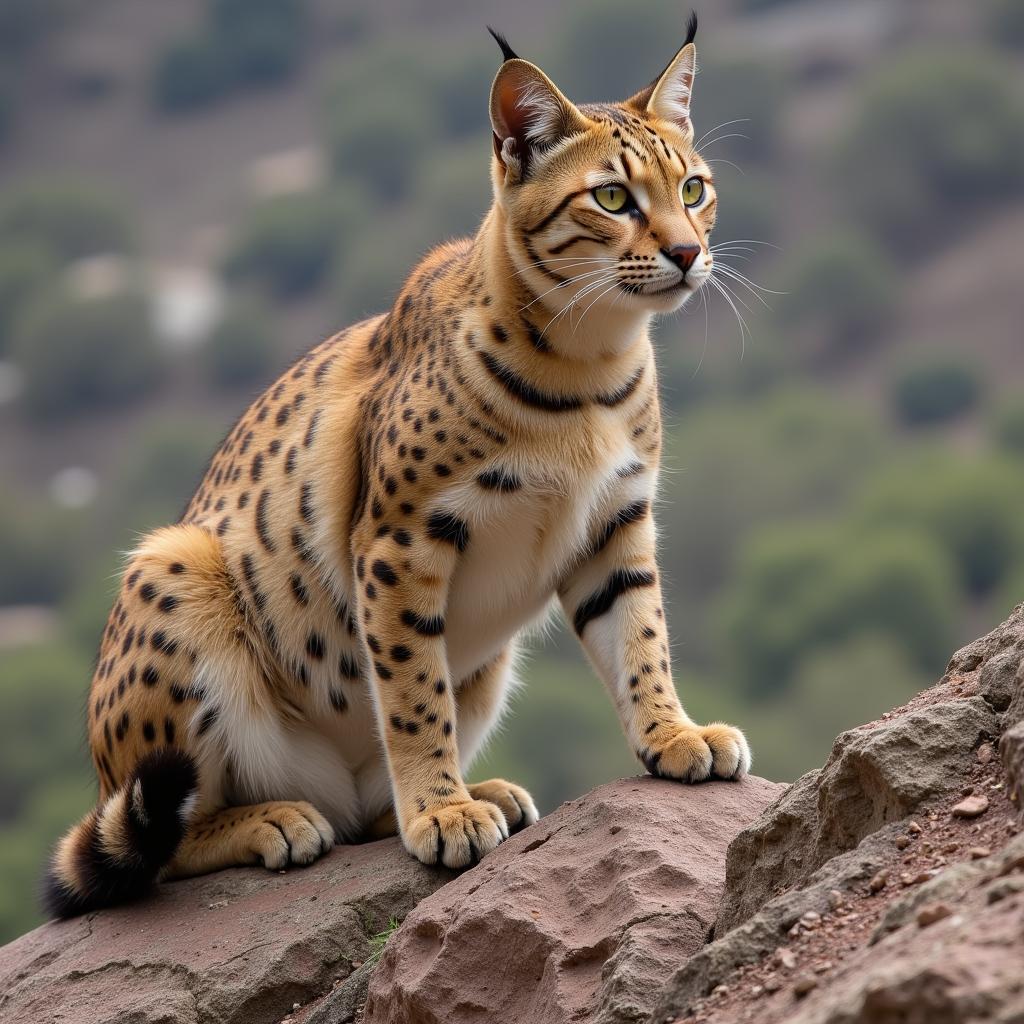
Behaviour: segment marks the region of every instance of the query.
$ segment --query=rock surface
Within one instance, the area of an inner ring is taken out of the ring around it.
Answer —
[[[422,902],[389,944],[370,984],[364,1024],[468,1024],[485,1020],[490,1024],[550,1024],[586,1019],[597,1024],[644,1021],[651,1010],[653,994],[673,970],[703,945],[717,912],[724,883],[724,852],[736,833],[786,788],[757,778],[692,786],[646,777],[608,784],[561,808],[499,848],[480,865]]]
[[[403,917],[425,896],[454,877],[451,872],[426,868],[411,859],[394,839],[363,846],[339,847],[311,868],[273,874],[261,869],[238,869],[162,886],[154,897],[137,905],[43,926],[0,949],[0,1019],[6,1024],[129,1022],[133,1024],[263,1024],[280,1021],[296,1002],[303,1003],[332,989],[335,979],[343,980],[333,993],[341,1001],[346,979],[370,954],[369,938],[385,929],[391,916]]]
[[[253,1024],[569,1024],[982,1024],[1024,1024],[1024,605],[996,630],[954,655],[941,682],[877,721],[840,735],[826,764],[788,788],[756,779],[691,787],[649,778],[620,780],[560,808],[460,876],[416,864],[396,841],[342,848],[310,868],[277,875],[246,868],[164,886],[156,897],[135,906],[42,927],[0,950],[0,1018],[4,1023]],[[402,918],[377,963],[371,939]]]
[[[1023,606],[995,631],[954,655],[941,682],[881,720],[839,736],[826,766],[805,776],[736,839],[729,850],[726,889],[715,929],[716,939],[682,965],[665,985],[651,1023],[772,1024],[945,1024],[1024,1021],[1024,851],[1020,814],[1024,702],[1024,610]]]

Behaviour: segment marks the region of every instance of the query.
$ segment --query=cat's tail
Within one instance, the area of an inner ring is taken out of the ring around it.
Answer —
[[[51,917],[67,918],[137,898],[149,890],[164,867],[170,863],[183,839],[198,795],[198,774],[194,759],[179,749],[166,748],[153,752],[140,761],[121,787],[68,831],[57,844],[44,877],[42,898],[46,910]]]

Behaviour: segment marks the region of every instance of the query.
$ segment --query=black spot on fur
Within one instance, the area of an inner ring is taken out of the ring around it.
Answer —
[[[467,524],[450,512],[439,510],[431,514],[427,524],[428,535],[433,539],[452,544],[460,553],[464,552],[469,542],[469,532]]]
[[[402,612],[401,617],[402,622],[413,629],[422,636],[431,637],[443,635],[445,628],[445,622],[442,616],[422,616],[411,610],[407,609]]]
[[[480,486],[488,490],[498,491],[504,493],[513,493],[522,487],[519,477],[509,471],[499,468],[493,468],[478,475],[477,481]]]
[[[398,577],[395,571],[391,565],[380,559],[376,559],[371,568],[373,576],[380,582],[386,585],[391,586],[397,585]]]
[[[578,606],[574,616],[574,629],[580,636],[589,622],[607,612],[621,595],[632,589],[651,586],[655,583],[655,576],[653,572],[642,570],[629,569],[615,571],[608,579],[604,587],[586,599]]]

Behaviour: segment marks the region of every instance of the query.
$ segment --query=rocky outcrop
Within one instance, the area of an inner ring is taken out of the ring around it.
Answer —
[[[272,1024],[293,1008],[331,991],[336,1005],[361,1003],[366,984],[359,970],[371,955],[371,937],[385,930],[391,917],[404,917],[421,899],[453,878],[453,872],[427,868],[410,859],[396,839],[362,846],[338,848],[310,869],[271,874],[262,869],[238,869],[162,886],[156,896],[137,905],[43,926],[0,949],[0,1019],[6,1024],[107,1024]]]
[[[371,983],[364,1024],[467,1024],[484,1020],[491,1024],[555,1024],[576,1020],[605,1024],[645,1021],[652,1006],[651,997],[674,970],[702,946],[715,919],[723,890],[725,849],[741,827],[750,822],[786,788],[757,778],[692,786],[646,777],[604,785],[580,800],[565,805],[490,855],[481,865],[421,902],[389,944]]]
[[[376,975],[367,1021],[460,1021],[459,1006],[493,1006],[489,1021],[559,1021],[561,1010],[596,1009],[600,1020],[640,1021],[649,1013],[652,995],[676,966],[705,943],[723,891],[725,851],[731,839],[786,787],[756,779],[694,787],[643,777],[610,784],[562,808],[517,836],[464,875],[419,865],[393,840],[336,850],[309,868],[271,874],[261,869],[238,869],[162,886],[153,898],[138,904],[40,928],[0,950],[0,1018],[7,1024],[56,1022],[102,1024],[272,1024],[288,1015],[295,1024],[346,1024],[360,1013],[377,960],[374,941],[420,906],[391,940]],[[525,990],[553,1008],[547,1015],[519,1016]],[[437,903],[424,898],[440,888],[447,894]]]
[[[804,776],[729,847],[726,888],[712,941],[674,973],[658,1000],[651,1024],[675,1022],[847,1024],[950,1024],[985,1020],[1020,1021],[1024,1002],[1024,837],[1019,836],[1024,727],[1024,608],[1019,608],[1006,624],[954,655],[941,682],[879,721],[840,735],[824,768]]]
[[[276,875],[240,869],[164,886],[154,898],[135,906],[38,929],[0,951],[0,1018],[7,1024],[87,1021],[138,1024],[475,1024],[588,1022],[595,1024],[1020,1024],[1024,1019],[1024,897],[1024,606],[997,630],[954,655],[942,680],[903,707],[837,738],[827,763],[788,788],[754,778],[689,787],[645,777],[612,783],[565,805],[461,875],[416,864],[395,841],[337,849],[313,867]]]

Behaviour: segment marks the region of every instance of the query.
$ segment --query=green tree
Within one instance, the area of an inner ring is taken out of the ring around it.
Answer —
[[[876,531],[887,528],[904,528],[925,536],[944,551],[954,564],[961,587],[967,595],[980,596],[990,593],[1024,560],[1024,523],[1019,510],[1024,507],[1024,469],[1013,461],[996,458],[972,459],[953,458],[942,452],[930,452],[916,459],[900,461],[878,479],[865,494],[858,516],[860,537],[865,541]]]
[[[1024,400],[1017,399],[1005,403],[997,410],[993,425],[995,438],[999,446],[1006,451],[1018,457],[1024,457]]]
[[[278,299],[289,299],[309,292],[319,286],[330,268],[338,250],[340,233],[344,230],[340,208],[330,197],[317,193],[298,193],[270,199],[252,209],[229,248],[224,264],[224,274],[231,282],[251,282],[264,286]]]
[[[135,402],[151,393],[160,382],[162,360],[154,337],[147,303],[141,295],[126,293],[95,299],[82,299],[61,292],[48,296],[26,315],[15,338],[13,357],[25,372],[25,406],[30,415],[39,420],[62,420],[82,412]]]
[[[21,245],[45,248],[60,262],[100,253],[130,253],[135,242],[124,207],[114,196],[100,188],[75,182],[43,181],[5,189],[0,200],[0,235],[6,248]]]
[[[153,101],[157,108],[168,113],[188,112],[205,106],[223,96],[231,86],[229,72],[215,38],[201,34],[176,40],[168,44],[159,56],[153,70],[151,89]]]
[[[817,647],[831,645],[865,633],[888,635],[905,650],[915,665],[928,672],[941,666],[946,655],[956,608],[956,590],[951,563],[937,544],[917,533],[895,529],[878,530],[865,537],[834,526],[791,525],[767,528],[754,534],[741,551],[736,576],[721,601],[718,613],[722,647],[727,651],[733,675],[746,693],[763,698],[788,690],[805,653]]]
[[[19,494],[14,487],[6,486],[4,502],[0,506],[0,585],[0,605],[15,604],[49,604],[55,602],[68,586],[73,574],[73,550],[80,537],[79,520],[73,513],[59,511],[47,502]]]
[[[851,211],[905,253],[921,253],[950,232],[936,211],[953,207],[963,221],[1017,190],[1024,172],[1024,105],[1014,87],[1015,71],[990,55],[943,49],[913,54],[886,64],[872,76],[859,101],[857,110],[838,148],[838,173],[848,195]],[[865,165],[865,154],[871,155],[869,172]]]
[[[265,382],[269,377],[275,361],[275,338],[270,310],[255,300],[242,301],[236,300],[226,310],[207,340],[202,355],[206,373],[211,383],[217,388],[230,389]]]
[[[975,368],[962,359],[950,356],[939,358],[933,357],[906,368],[897,376],[893,389],[893,400],[898,416],[908,426],[923,426],[949,422],[973,410],[981,397],[981,382]]]
[[[780,313],[791,324],[807,327],[817,346],[825,346],[820,354],[828,358],[858,350],[870,344],[873,336],[892,310],[895,298],[895,269],[887,259],[884,251],[866,236],[853,230],[838,230],[818,239],[799,253],[784,276],[785,295],[780,299]]]
[[[38,242],[17,242],[0,247],[0,355],[6,354],[16,325],[25,312],[41,295],[46,288],[53,286],[57,278],[59,264],[52,252],[46,245]]]

